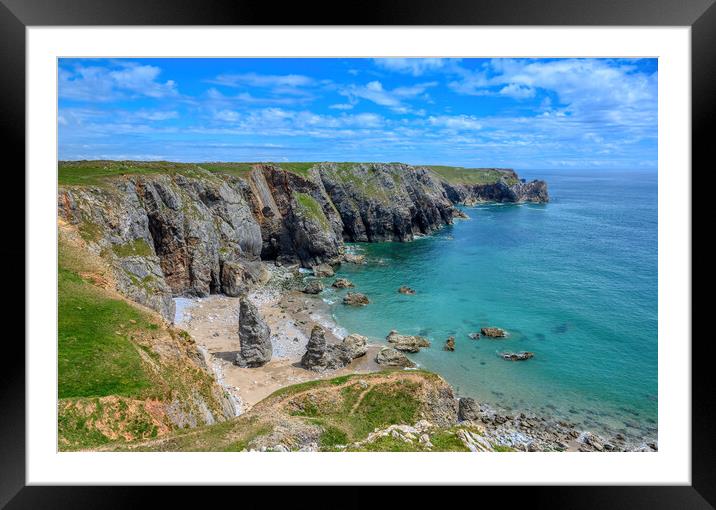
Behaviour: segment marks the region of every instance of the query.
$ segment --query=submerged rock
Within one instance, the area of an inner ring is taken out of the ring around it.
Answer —
[[[474,340],[478,340],[480,337],[481,336],[479,332],[474,332],[469,334],[469,337]]]
[[[319,293],[324,290],[323,284],[318,280],[309,280],[306,285],[302,291],[303,293],[310,294],[314,295]]]
[[[504,359],[510,361],[515,361],[526,360],[534,357],[534,353],[525,351],[521,352],[515,353],[502,353],[501,356]]]
[[[364,294],[360,293],[353,293],[349,292],[343,299],[343,303],[347,305],[358,306],[362,306],[366,305],[370,303],[369,299]]]
[[[416,353],[423,347],[429,347],[430,343],[428,339],[424,337],[415,335],[400,335],[396,330],[392,330],[386,338],[387,341],[392,344],[395,349],[400,351]]]
[[[245,296],[240,298],[239,323],[239,337],[241,348],[234,363],[239,366],[244,367],[258,367],[263,365],[270,361],[272,354],[272,346],[270,337],[271,333],[269,326],[263,321],[254,305]]]
[[[332,283],[332,287],[337,288],[347,288],[354,287],[354,285],[350,280],[343,278],[338,278]]]
[[[325,331],[321,326],[317,325],[312,329],[306,352],[303,356],[300,363],[303,368],[315,371],[332,370],[341,368],[349,364],[355,358],[366,354],[367,349],[365,347],[366,338],[359,335],[350,335],[344,339],[341,344],[327,344],[325,337]]]
[[[386,347],[383,347],[377,354],[375,359],[376,363],[383,366],[404,367],[415,367],[415,364],[402,353],[394,349]]]
[[[506,336],[506,330],[496,327],[483,327],[480,332],[484,336],[494,338],[501,338]]]
[[[312,267],[313,272],[314,276],[319,277],[331,277],[335,275],[333,268],[329,264],[321,264]]]
[[[480,407],[479,403],[472,398],[467,397],[459,398],[458,407],[458,418],[461,420],[471,421],[479,419],[481,415],[480,411]]]
[[[401,286],[398,290],[399,293],[407,295],[413,295],[417,292],[415,290],[407,286]]]
[[[449,351],[454,351],[455,349],[455,340],[453,336],[450,336],[446,341],[444,348],[444,350]]]

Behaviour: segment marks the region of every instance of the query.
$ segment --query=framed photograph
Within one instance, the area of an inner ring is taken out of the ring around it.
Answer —
[[[350,26],[294,6],[276,15],[248,3],[28,2],[2,0],[5,149],[25,171],[26,346],[17,348],[3,388],[1,503],[9,508],[92,505],[100,491],[58,486],[117,485],[397,484],[573,486],[556,502],[548,487],[533,487],[529,501],[573,508],[605,506],[711,508],[715,499],[708,347],[691,340],[691,180],[693,166],[705,163],[707,129],[713,122],[716,10],[712,1],[599,3],[555,1],[430,5],[405,1],[404,9],[363,6]],[[132,494],[103,489],[119,507]]]

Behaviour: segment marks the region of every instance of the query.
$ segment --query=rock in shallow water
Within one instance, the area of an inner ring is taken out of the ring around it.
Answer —
[[[325,264],[320,264],[312,267],[313,272],[314,276],[319,277],[329,277],[334,276],[335,273],[332,267],[328,264],[324,263]]]
[[[481,332],[482,336],[494,338],[501,338],[506,336],[506,330],[496,327],[485,327],[481,328]]]
[[[360,293],[355,293],[349,292],[343,299],[343,303],[347,305],[356,306],[364,306],[370,303],[369,299],[364,294]]]
[[[453,336],[450,336],[446,341],[444,348],[444,350],[449,351],[454,351],[455,349],[455,340]]]
[[[396,330],[392,330],[386,338],[387,341],[392,344],[395,349],[400,351],[416,353],[423,347],[429,347],[430,343],[427,338],[415,335],[400,335]]]
[[[358,255],[354,254],[346,253],[343,258],[343,261],[348,263],[359,264],[363,264],[365,261],[365,256],[363,255]]]
[[[407,286],[401,286],[398,290],[399,293],[407,295],[413,295],[417,292],[415,290]]]
[[[263,365],[270,361],[272,355],[271,332],[269,327],[260,316],[255,306],[245,296],[240,298],[239,325],[239,337],[241,348],[234,363],[239,366],[244,367],[258,367]]]
[[[338,278],[332,283],[332,287],[337,288],[349,288],[354,287],[354,285],[350,280],[343,278]]]
[[[403,354],[395,349],[384,347],[376,354],[375,362],[382,366],[405,367],[415,367],[416,365]]]
[[[517,361],[526,360],[534,357],[534,353],[525,351],[524,352],[512,353],[502,353],[501,356],[504,359],[510,361]]]

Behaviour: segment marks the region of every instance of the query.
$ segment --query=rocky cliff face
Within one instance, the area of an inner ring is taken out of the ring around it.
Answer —
[[[468,205],[473,205],[486,202],[519,203],[523,202],[544,203],[549,201],[546,181],[536,180],[525,182],[516,179],[517,182],[511,184],[505,181],[487,184],[453,184],[446,182],[442,183],[445,193],[452,202]]]
[[[359,242],[402,241],[412,240],[416,234],[425,234],[451,222],[456,210],[436,177],[427,169],[398,164],[360,164],[348,166],[332,163],[317,165],[315,170],[332,202],[335,206],[343,223],[343,238],[347,241]]]
[[[399,164],[348,164],[322,163],[302,172],[287,170],[275,165],[256,165],[244,176],[217,174],[189,164],[180,171],[119,175],[92,186],[61,186],[58,196],[58,213],[62,219],[76,226],[92,251],[110,262],[120,291],[135,301],[158,311],[171,322],[174,315],[173,296],[184,295],[205,296],[213,292],[236,296],[262,278],[260,260],[271,260],[308,267],[339,263],[344,255],[344,242],[410,241],[418,234],[427,234],[453,221],[460,213],[454,203],[545,201],[549,199],[544,181],[521,182],[513,172],[504,172],[504,179],[486,184],[455,184],[430,169]]]
[[[119,290],[132,299],[158,311],[167,319],[173,319],[174,311],[172,296],[179,295],[205,296],[213,292],[237,293],[242,280],[251,281],[259,278],[257,265],[262,247],[261,229],[239,186],[205,172],[194,175],[149,175],[114,179],[101,186],[61,188],[59,195],[59,216],[76,225],[91,250],[109,260],[115,273]]]

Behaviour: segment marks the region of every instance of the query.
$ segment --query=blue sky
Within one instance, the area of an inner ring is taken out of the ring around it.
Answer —
[[[586,169],[655,169],[657,165],[657,59],[445,59],[385,58],[377,59],[60,59],[58,74],[59,159],[125,159],[189,161],[375,161],[532,169],[563,168]]]

